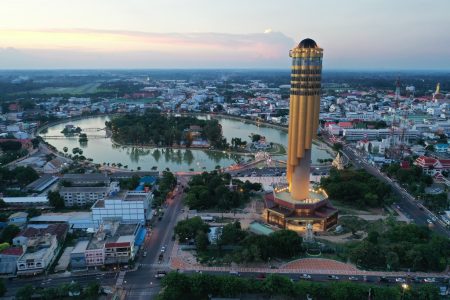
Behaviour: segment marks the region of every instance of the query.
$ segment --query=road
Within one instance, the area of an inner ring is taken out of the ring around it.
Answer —
[[[363,159],[359,157],[353,148],[345,144],[342,150],[345,155],[351,160],[355,167],[365,169],[370,174],[382,181],[391,186],[393,192],[398,196],[398,200],[396,204],[396,209],[400,210],[405,216],[418,225],[428,226],[429,224],[427,220],[432,218],[432,217],[421,204],[402,187],[388,177]],[[435,222],[431,228],[435,232],[444,236],[450,237],[450,233],[448,229],[439,222]]]
[[[409,276],[405,277],[385,276],[381,281],[379,276],[361,275],[349,275],[345,276],[343,275],[313,274],[305,274],[307,278],[303,277],[304,274],[294,273],[288,273],[280,274],[278,275],[289,277],[292,281],[307,280],[318,282],[339,281],[344,281],[365,282],[386,285],[396,284],[400,284],[402,280],[410,284],[419,284],[424,283],[424,279],[429,278],[433,278],[436,285],[441,285],[448,282],[448,276],[434,277],[427,277],[423,276],[419,277],[411,277]],[[253,278],[262,279],[271,273],[262,273],[246,272],[244,273],[239,273],[238,276],[248,278]],[[208,271],[203,273],[207,274],[216,275],[231,275],[227,272],[216,272]],[[195,271],[183,272],[186,274],[191,275],[195,273]],[[331,276],[336,276],[332,279]]]
[[[79,283],[83,286],[86,286],[90,283],[94,281],[98,281],[101,286],[110,286],[115,284],[117,273],[93,273],[83,274],[79,273],[81,274],[75,275],[64,276],[62,273],[56,276],[42,277],[22,278],[18,279],[6,280],[5,283],[7,287],[7,292],[5,296],[15,296],[18,289],[25,285],[30,284],[38,289],[41,288],[45,288],[56,287],[60,285],[65,283],[69,283],[75,281]]]
[[[183,190],[182,186],[186,186],[190,176],[178,176],[178,186],[175,191],[173,199],[166,201],[164,214],[161,220],[155,222],[150,234],[146,237],[144,249],[140,253],[136,264],[140,266],[137,271],[131,271],[126,274],[123,286],[126,293],[126,299],[149,299],[158,293],[160,289],[159,279],[154,278],[155,274],[160,270],[169,271],[169,257],[175,242],[172,240],[173,230],[183,207],[182,200],[183,194]],[[159,257],[162,252],[162,247],[166,247],[163,255],[163,259],[160,263]],[[146,256],[142,256],[145,250]]]

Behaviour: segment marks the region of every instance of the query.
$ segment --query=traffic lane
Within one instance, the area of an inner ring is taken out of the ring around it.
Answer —
[[[376,168],[362,160],[359,160],[351,151],[347,149],[346,154],[351,158],[357,161],[356,166],[362,167],[372,175],[390,185],[394,192],[400,197],[399,201],[400,205],[399,206],[411,217],[413,221],[419,225],[429,226],[427,221],[430,217],[415,204],[415,199],[406,191],[401,187],[397,185],[391,180],[390,180]],[[436,222],[436,224],[430,229],[441,235],[450,237],[450,232],[444,227],[440,224]]]
[[[158,265],[159,261],[159,257],[162,247],[166,247],[163,260],[161,263],[161,267],[149,267],[151,268],[144,267],[134,272],[128,272],[125,277],[125,281],[129,282],[130,285],[137,284],[145,284],[153,280],[157,270],[168,268],[163,266],[163,263],[168,262],[173,244],[172,237],[175,224],[182,207],[182,201],[183,189],[179,185],[173,199],[174,200],[167,200],[167,205],[162,219],[156,222],[153,227],[151,234],[146,245],[147,256],[142,259],[141,263],[145,265]],[[187,178],[181,178],[180,182],[186,184],[189,177]]]
[[[117,274],[113,274],[109,275],[105,273],[105,275],[92,274],[83,276],[74,276],[53,278],[49,278],[31,279],[25,280],[21,278],[12,280],[5,281],[7,288],[7,294],[5,295],[11,296],[15,295],[18,290],[22,287],[29,284],[36,288],[54,288],[59,286],[63,284],[67,284],[73,282],[79,283],[82,287],[86,287],[91,283],[96,281],[103,286],[114,285],[116,280],[114,276]]]
[[[293,281],[301,281],[299,280],[321,282],[338,281],[346,281],[366,283],[388,285],[405,283],[412,284],[418,284],[425,283],[424,279],[431,277],[423,276],[416,277],[404,276],[394,276],[390,275],[386,276],[362,275],[352,275],[330,274],[319,274],[303,273],[311,278],[305,279],[302,273],[286,273],[282,274],[267,272],[263,273],[251,272],[242,272],[237,275],[221,271],[204,271],[205,274],[229,276],[237,276],[247,278],[264,279],[262,276],[266,277],[272,274],[277,274],[281,276],[285,276],[289,278]],[[448,276],[442,275],[443,276],[433,277],[435,281],[434,283],[439,284],[446,283],[448,280]],[[189,271],[191,272],[183,272],[189,275],[202,272]]]

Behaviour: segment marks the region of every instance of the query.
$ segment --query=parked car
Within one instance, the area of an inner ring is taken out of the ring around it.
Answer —
[[[400,278],[396,278],[395,281],[399,283],[406,283],[406,279],[399,277]]]
[[[158,279],[162,278],[167,275],[167,272],[165,271],[158,271],[155,275],[154,277]]]
[[[311,279],[311,275],[307,274],[301,274],[300,278],[303,279],[308,280],[306,279]]]
[[[328,275],[328,279],[331,280],[339,280],[339,277],[335,275]]]
[[[359,279],[358,278],[354,276],[350,276],[348,279],[351,281],[358,281]]]
[[[257,280],[264,280],[266,278],[266,274],[264,273],[259,273],[256,277]]]
[[[436,279],[434,278],[426,278],[425,277],[424,282],[429,283],[435,283],[436,281]]]

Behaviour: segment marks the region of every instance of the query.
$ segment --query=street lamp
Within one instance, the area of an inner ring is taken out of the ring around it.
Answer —
[[[404,299],[404,295],[406,290],[409,288],[409,285],[405,283],[404,283],[401,285],[402,289],[402,294],[401,299]]]

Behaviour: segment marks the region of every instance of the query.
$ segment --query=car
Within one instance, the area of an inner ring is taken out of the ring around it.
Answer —
[[[165,277],[167,274],[167,272],[165,271],[158,271],[155,275],[154,277],[158,279]]]
[[[438,219],[434,216],[430,219],[434,222],[438,221],[436,220]]]
[[[232,270],[232,271],[229,272],[229,275],[236,276],[240,276],[239,272],[237,271]]]
[[[328,279],[331,280],[339,280],[339,277],[335,275],[328,275]]]
[[[399,277],[395,279],[396,282],[401,283],[406,283],[406,279]]]
[[[311,279],[311,275],[307,274],[301,274],[300,278],[303,279],[307,280],[305,279]]]
[[[354,276],[350,276],[348,279],[351,281],[358,281],[359,279],[358,278]]]
[[[146,257],[147,255],[147,251],[144,251],[143,253],[143,257]]]
[[[436,279],[434,278],[426,278],[425,277],[424,282],[429,283],[435,283],[436,281]]]
[[[383,276],[382,275],[379,279],[379,283],[380,282],[388,283],[389,281],[389,279],[387,277]]]
[[[161,251],[163,254],[166,250],[166,248],[164,245],[161,249]]]
[[[266,278],[266,274],[264,273],[259,273],[256,277],[257,280],[264,280]]]

